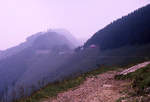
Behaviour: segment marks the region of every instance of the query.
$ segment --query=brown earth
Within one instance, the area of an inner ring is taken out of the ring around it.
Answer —
[[[123,90],[128,83],[129,82],[123,81],[119,81],[114,79],[114,76],[118,73],[115,71],[111,71],[106,73],[98,75],[95,77],[87,78],[85,82],[75,89],[72,89],[62,93],[58,94],[58,96],[54,99],[50,99],[43,102],[114,102],[122,96],[123,96],[120,92]]]
[[[127,96],[125,93],[121,93],[125,90],[130,87],[130,82],[128,81],[115,80],[114,77],[116,75],[121,75],[119,74],[125,75],[129,73],[133,72],[150,64],[150,61],[148,61],[134,66],[127,69],[119,72],[120,71],[110,71],[103,74],[100,74],[94,77],[95,76],[86,79],[84,82],[84,83],[77,87],[69,90],[65,92],[58,94],[58,96],[57,97],[52,99],[52,98],[42,102],[116,102],[119,98]],[[130,102],[126,100],[121,100],[123,101],[118,101],[121,102]],[[129,88],[128,90],[130,90]]]

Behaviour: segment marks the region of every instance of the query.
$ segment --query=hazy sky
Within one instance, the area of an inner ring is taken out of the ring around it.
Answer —
[[[147,4],[150,3],[150,1],[148,0],[0,0],[0,49],[5,49],[9,47],[11,47],[20,43],[24,41],[26,37],[27,37],[37,32],[46,30],[52,28],[64,28],[70,31],[75,37],[80,38],[88,38],[94,34],[94,33],[108,24],[114,20],[129,13],[134,10]]]

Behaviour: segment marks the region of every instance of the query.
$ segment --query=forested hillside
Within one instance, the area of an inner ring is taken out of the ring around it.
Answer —
[[[69,33],[65,31],[61,30],[55,30],[57,31],[50,30],[46,32],[41,32],[27,38],[26,42],[23,43],[15,47],[8,49],[4,51],[0,52],[0,99],[8,102],[18,98],[31,95],[34,92],[42,88],[50,83],[61,81],[68,78],[73,78],[82,74],[104,66],[115,66],[115,68],[122,67],[122,66],[136,63],[145,61],[150,59],[150,29],[149,31],[150,25],[150,5],[137,10],[134,12],[113,22],[95,34],[86,42],[84,46],[77,47],[76,40],[72,36],[68,35]]]
[[[93,37],[89,39],[85,45],[86,47],[92,44],[95,44],[100,47],[101,50],[113,49],[118,48],[125,46],[141,45],[145,45],[150,43],[150,9],[150,5],[146,5],[148,6],[139,9],[126,16],[119,19],[113,22],[107,26],[103,29],[97,32]]]
[[[36,85],[37,86],[36,90],[39,87],[37,83],[43,79],[44,78],[48,77],[49,73],[50,73],[60,67],[64,61],[66,61],[67,56],[71,53],[72,53],[72,48],[74,48],[73,44],[64,36],[58,33],[54,32],[41,32],[27,38],[27,41],[15,47],[14,47],[2,52],[0,57],[0,98],[6,96],[12,98],[8,95],[11,95],[12,91],[15,90],[17,94],[20,86],[21,87],[25,88],[26,87],[31,87],[32,85]],[[29,94],[31,90],[31,89],[27,91],[25,91]],[[21,84],[21,82],[27,83],[25,84]],[[65,58],[64,54],[66,54]],[[47,80],[46,83],[48,82]]]

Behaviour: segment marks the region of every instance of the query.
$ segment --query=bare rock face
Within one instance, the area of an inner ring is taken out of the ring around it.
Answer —
[[[102,86],[106,88],[111,88],[112,86],[113,85],[105,84]]]
[[[145,67],[149,64],[150,64],[150,61],[146,61],[148,62],[141,63],[132,67],[129,68],[119,73],[118,75],[127,75],[129,73],[134,72],[139,69]]]

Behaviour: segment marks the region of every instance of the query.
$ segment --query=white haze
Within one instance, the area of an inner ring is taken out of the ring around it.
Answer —
[[[56,28],[64,28],[70,31],[76,38],[81,39],[87,39],[92,36],[95,32],[102,28],[111,22],[133,11],[150,3],[150,1],[146,0],[0,0],[0,49],[2,50],[16,45],[26,40],[25,39],[25,38],[35,33],[40,31],[44,31],[51,28],[51,29]]]

